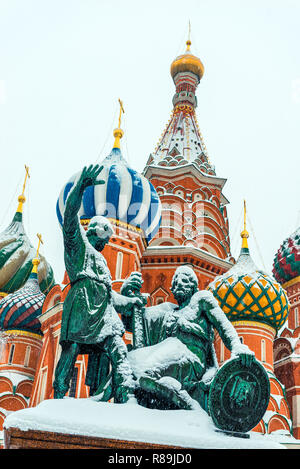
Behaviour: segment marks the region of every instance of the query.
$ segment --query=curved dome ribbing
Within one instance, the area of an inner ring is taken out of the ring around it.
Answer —
[[[23,287],[15,292],[8,295],[0,301],[0,329],[10,329],[25,330],[37,333],[41,333],[40,328],[40,323],[38,318],[42,312],[42,308],[45,296],[40,290],[37,278],[37,274],[32,273]]]
[[[102,161],[103,169],[99,176],[99,178],[104,180],[106,184],[88,187],[84,192],[81,207],[79,213],[80,219],[90,219],[94,216],[99,215],[121,221],[133,226],[140,228],[144,231],[145,237],[149,242],[155,235],[159,228],[161,216],[161,206],[159,197],[153,185],[143,176],[136,171],[130,168],[123,158],[119,148],[113,148],[110,154]],[[68,195],[80,173],[77,173],[66,183],[61,192],[57,204],[57,215],[61,225],[63,222],[63,216],[65,208],[65,203]]]
[[[274,259],[273,268],[273,274],[278,282],[283,284],[291,280],[296,277],[300,276],[300,226],[296,231],[283,242],[276,254]]]
[[[192,54],[189,49],[191,44],[190,41],[187,41],[187,49],[185,53],[175,58],[171,65],[170,72],[173,79],[177,73],[187,72],[191,72],[198,76],[199,82],[203,76],[204,72],[204,67],[200,59],[196,56]]]
[[[22,220],[22,214],[17,211],[10,225],[0,234],[0,292],[11,293],[23,286],[29,277],[32,269],[32,261],[35,256],[36,252],[25,232]],[[54,284],[54,277],[52,269],[43,256],[40,256],[40,264],[38,272],[38,280],[42,291],[47,293]]]
[[[277,330],[285,323],[289,312],[289,306],[287,296],[285,291],[280,284],[275,281],[269,276],[256,267],[249,253],[248,248],[242,248],[241,253],[235,265],[227,272],[221,276],[217,277],[208,287],[212,292],[230,321],[248,320],[262,322],[268,324]]]

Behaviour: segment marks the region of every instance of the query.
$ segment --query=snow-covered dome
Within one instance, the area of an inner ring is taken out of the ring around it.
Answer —
[[[257,268],[250,255],[247,240],[248,234],[245,229],[241,234],[243,241],[242,248],[238,259],[235,265],[223,275],[217,277],[208,287],[218,301],[222,309],[230,321],[248,320],[260,322],[268,324],[278,331],[285,322],[289,313],[289,305],[287,296],[285,291],[277,281]]]
[[[273,268],[273,274],[277,281],[283,284],[299,276],[300,276],[300,226],[293,234],[286,239],[284,241],[277,252],[274,259]]]
[[[31,244],[29,239],[25,231],[22,220],[22,212],[17,211],[12,221],[9,225],[0,235],[0,292],[6,293],[10,293],[14,292],[23,286],[29,277],[32,269],[32,261],[35,255],[35,249]],[[47,293],[55,283],[53,271],[51,267],[43,256],[39,256],[41,261],[38,271],[38,280],[40,285],[41,291]]]
[[[153,185],[143,176],[136,171],[131,169],[123,157],[120,148],[114,147],[109,155],[102,161],[103,169],[98,177],[106,182],[103,185],[91,186],[84,191],[81,207],[79,213],[80,218],[88,220],[97,215],[105,216],[110,219],[122,221],[128,224],[142,229],[148,242],[153,238],[158,231],[161,219],[161,205],[159,197]],[[74,174],[64,186],[59,196],[57,203],[57,216],[60,224],[62,225],[66,199],[80,173]]]

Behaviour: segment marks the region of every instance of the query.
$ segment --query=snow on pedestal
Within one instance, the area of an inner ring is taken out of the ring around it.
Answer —
[[[23,431],[29,430],[55,432],[63,434],[80,435],[87,437],[96,437],[158,444],[191,448],[214,449],[285,449],[282,445],[258,434],[250,432],[250,438],[246,439],[230,436],[217,432],[209,416],[202,409],[194,410],[157,410],[145,408],[132,401],[125,404],[118,404],[97,402],[91,398],[83,399],[65,398],[60,400],[45,400],[36,407],[24,409],[11,414],[5,419],[4,429],[17,428]]]

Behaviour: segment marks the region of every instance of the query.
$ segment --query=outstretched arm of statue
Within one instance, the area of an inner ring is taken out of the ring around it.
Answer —
[[[242,364],[246,366],[251,364],[255,356],[253,352],[249,349],[247,345],[241,343],[240,339],[234,327],[228,319],[225,314],[218,305],[208,310],[206,314],[209,318],[218,332],[224,344],[230,351],[232,356],[236,356],[240,358]]]
[[[203,328],[198,324],[194,321],[193,322],[189,321],[182,317],[179,317],[178,321],[177,322],[177,327],[182,331],[189,334],[192,334],[203,339],[207,339],[207,334]]]
[[[224,344],[230,351],[233,356],[237,356],[240,358],[242,365],[250,365],[255,357],[254,353],[244,344],[242,344],[235,329],[222,310],[211,292],[208,291],[195,293],[190,304],[196,303],[200,311],[204,311],[207,317],[219,334]]]
[[[85,189],[91,185],[103,184],[105,182],[97,179],[104,166],[94,165],[88,167],[84,167],[79,177],[70,191],[66,201],[63,224],[63,231],[65,243],[69,248],[76,247],[76,243],[78,243],[78,238],[81,238],[80,224],[78,218],[78,214],[82,201],[82,197]]]
[[[69,193],[66,201],[63,224],[64,254],[66,269],[70,278],[72,277],[74,272],[78,270],[84,259],[85,246],[83,229],[80,224],[78,214],[82,202],[82,198],[85,188],[91,185],[101,184],[104,182],[97,179],[103,167],[95,166],[85,167],[82,171],[80,175]]]

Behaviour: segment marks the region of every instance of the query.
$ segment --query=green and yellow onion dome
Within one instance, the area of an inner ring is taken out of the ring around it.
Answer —
[[[259,322],[272,326],[277,332],[286,321],[289,311],[289,305],[287,296],[285,291],[278,282],[257,268],[250,255],[246,240],[243,239],[243,246],[236,264],[227,272],[221,276],[219,276],[207,287],[218,301],[221,308],[231,322],[245,320]]]
[[[31,273],[33,260],[36,252],[29,239],[24,229],[22,221],[22,211],[17,211],[12,221],[9,225],[0,235],[0,292],[7,294],[17,291],[26,283]],[[55,283],[53,271],[51,267],[43,256],[40,256],[40,263],[38,271],[38,279],[40,290],[46,294]]]
[[[283,284],[299,276],[300,276],[300,226],[293,234],[286,239],[284,241],[277,252],[274,259],[273,268],[273,274],[277,281]]]

